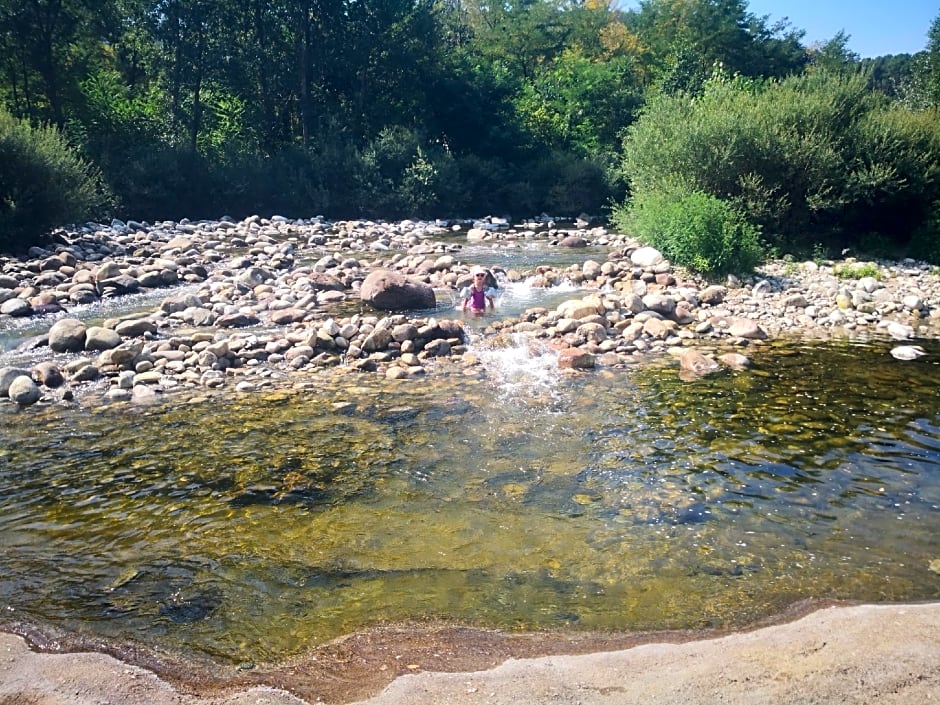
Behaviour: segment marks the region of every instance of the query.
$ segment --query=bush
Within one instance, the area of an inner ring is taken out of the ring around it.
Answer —
[[[762,233],[775,247],[793,249],[824,236],[829,241],[839,234],[851,243],[860,229],[904,237],[924,218],[924,205],[931,202],[940,156],[936,115],[914,115],[891,109],[868,91],[864,76],[844,77],[818,72],[777,82],[757,82],[717,77],[707,82],[700,97],[656,95],[646,106],[641,117],[626,133],[622,171],[635,192],[652,192],[677,179],[736,206],[762,227]]]
[[[34,128],[0,108],[0,249],[9,250],[24,247],[37,242],[54,227],[101,216],[109,201],[97,170],[78,157],[70,148],[60,133],[51,127]]]
[[[632,234],[645,244],[655,247],[674,263],[707,275],[750,272],[762,259],[763,253],[759,228],[747,221],[743,214],[728,203],[701,191],[682,193],[681,189],[672,189],[634,194],[629,210],[620,208],[614,210],[614,223],[622,229]]]

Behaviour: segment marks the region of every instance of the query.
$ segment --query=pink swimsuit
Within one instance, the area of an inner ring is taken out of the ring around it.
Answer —
[[[477,310],[485,310],[486,306],[486,289],[478,291],[477,289],[471,288],[470,293],[471,300],[470,307]]]

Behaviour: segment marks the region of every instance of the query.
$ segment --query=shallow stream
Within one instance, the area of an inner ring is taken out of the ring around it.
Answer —
[[[491,349],[475,342],[482,364],[469,374],[459,368],[418,381],[392,382],[368,374],[324,375],[316,392],[279,392],[174,406],[2,409],[0,416],[0,623],[22,620],[102,639],[130,639],[163,649],[236,663],[280,660],[333,638],[379,624],[443,621],[511,629],[633,630],[742,626],[807,597],[900,602],[940,598],[940,576],[928,569],[940,550],[940,344],[921,340],[929,356],[905,363],[891,358],[888,343],[779,343],[754,354],[753,368],[683,383],[669,360],[560,378],[548,352],[505,343]]]

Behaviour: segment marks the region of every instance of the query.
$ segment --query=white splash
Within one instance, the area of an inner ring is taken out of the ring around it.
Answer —
[[[560,376],[557,363],[558,353],[540,341],[520,332],[473,340],[470,345],[471,352],[476,355],[486,372],[486,378],[494,387],[500,398],[519,405],[544,407],[553,405],[562,399],[558,384]]]

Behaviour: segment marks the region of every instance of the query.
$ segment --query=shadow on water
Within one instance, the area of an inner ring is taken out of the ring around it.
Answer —
[[[105,408],[80,415],[53,408],[29,410],[30,424],[3,422],[0,456],[0,604],[13,616],[104,639],[135,639],[157,647],[234,662],[282,659],[308,647],[373,625],[431,620],[517,629],[637,630],[740,626],[803,599],[918,600],[940,598],[940,579],[927,568],[940,554],[940,346],[926,340],[926,358],[896,362],[883,344],[784,344],[755,353],[753,368],[685,383],[669,361],[560,378],[549,350],[507,336],[470,343],[480,362],[474,374],[444,375],[406,386],[358,375],[325,382],[319,391],[129,411]]]

